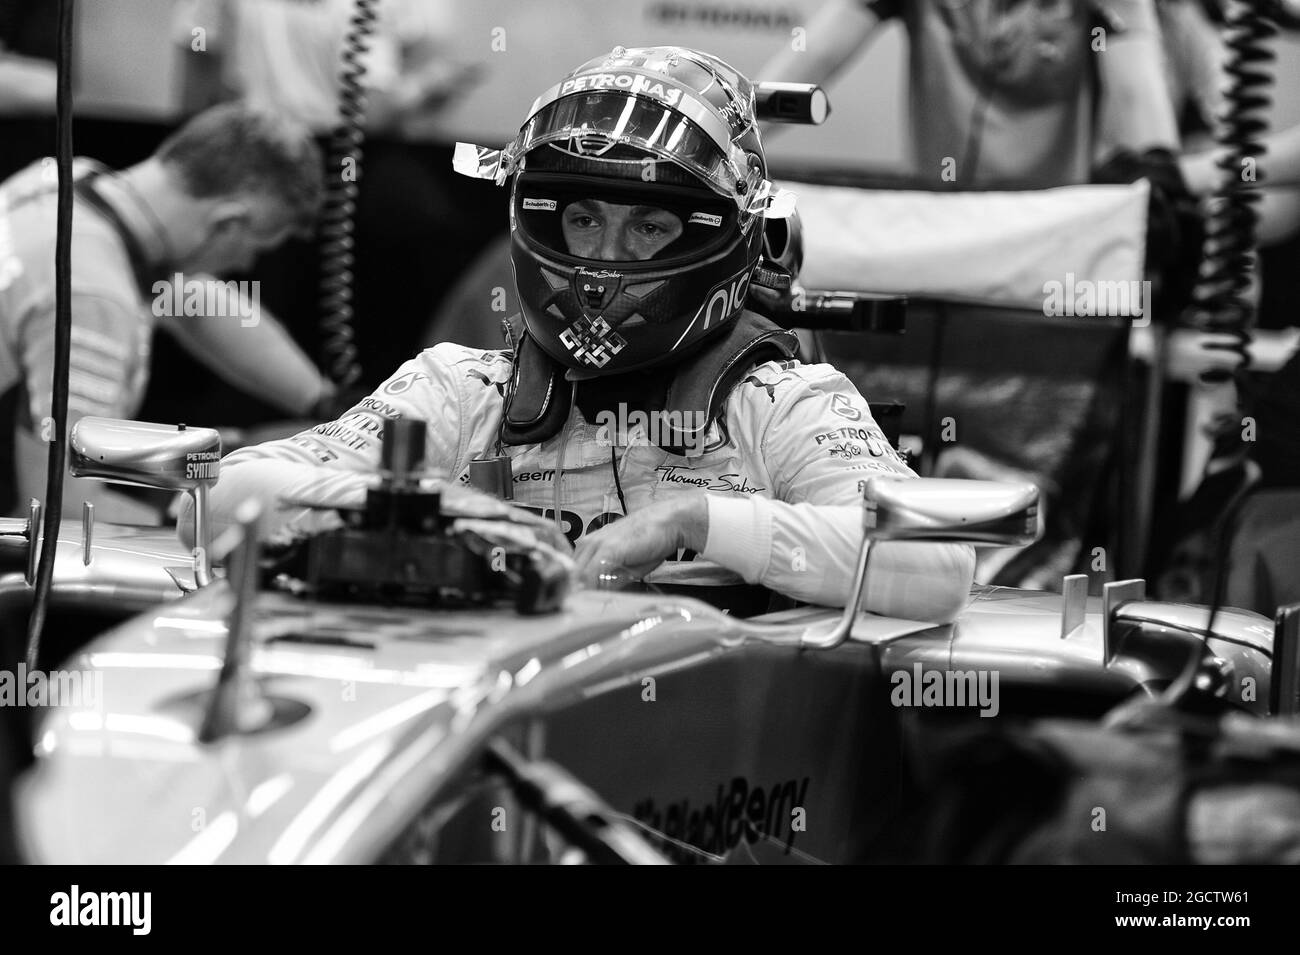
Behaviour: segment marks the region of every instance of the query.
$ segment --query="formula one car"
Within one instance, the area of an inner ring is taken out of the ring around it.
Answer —
[[[809,606],[744,619],[682,594],[570,589],[563,561],[494,515],[456,515],[396,462],[360,512],[344,516],[338,529],[274,553],[258,544],[257,515],[250,512],[235,542],[208,539],[205,491],[218,476],[219,438],[211,431],[87,418],[71,438],[74,474],[187,491],[194,496],[197,549],[186,552],[168,531],[84,525],[60,533],[49,632],[38,659],[92,676],[97,699],[50,709],[36,728],[36,764],[15,789],[18,828],[31,861],[65,863],[548,862],[839,862],[860,859],[897,792],[908,719],[944,721],[1053,714],[1096,716],[1129,697],[1199,694],[1224,709],[1262,715],[1297,709],[1296,625],[1248,613],[1145,601],[1141,580],[1107,584],[1102,597],[1088,596],[1086,577],[1067,577],[1061,594],[976,586],[959,619],[945,626]],[[982,481],[872,479],[864,493],[865,540],[954,540],[1005,546],[1032,542],[1042,525],[1034,487]],[[0,527],[0,608],[15,631],[25,607],[37,520]],[[864,542],[849,608],[857,607],[870,566]]]

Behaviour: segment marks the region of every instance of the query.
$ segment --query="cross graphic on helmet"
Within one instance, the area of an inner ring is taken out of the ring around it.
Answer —
[[[598,368],[603,367],[626,346],[626,341],[612,329],[603,318],[598,317],[593,320],[585,316],[571,324],[559,335],[559,340],[573,355],[576,360]]]

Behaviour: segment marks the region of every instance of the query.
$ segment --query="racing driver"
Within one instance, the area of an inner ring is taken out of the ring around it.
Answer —
[[[721,570],[804,602],[843,606],[861,539],[861,483],[870,476],[916,477],[893,451],[854,385],[830,365],[797,362],[797,337],[744,308],[751,285],[772,284],[771,270],[760,261],[766,220],[791,214],[794,199],[768,179],[749,80],[713,56],[680,47],[619,48],[578,68],[536,100],[516,139],[502,150],[458,146],[457,171],[511,185],[512,262],[523,313],[507,324],[508,349],[484,352],[445,342],[421,352],[342,417],[290,438],[237,450],[226,458],[212,499],[216,525],[228,524],[241,501],[259,498],[271,529],[282,535],[334,525],[338,515],[301,506],[358,507],[378,472],[384,419],[407,417],[427,421],[427,467],[438,479],[468,485],[472,462],[499,454],[510,460],[514,501],[552,521],[575,545],[578,574],[589,581],[616,568],[640,579],[717,582]],[[968,545],[891,542],[874,545],[863,608],[889,616],[950,621],[966,602],[975,558]]]

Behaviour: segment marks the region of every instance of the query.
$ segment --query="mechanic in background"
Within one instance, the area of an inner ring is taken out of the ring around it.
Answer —
[[[1178,149],[1178,133],[1162,67],[1160,32],[1154,0],[977,0],[955,4],[940,0],[826,0],[808,24],[806,50],[785,49],[766,64],[760,75],[825,84],[870,43],[886,20],[900,18],[908,32],[910,90],[908,120],[912,174],[934,181],[935,188],[1044,188],[1089,182],[1092,168],[1116,150]]]
[[[240,449],[227,457],[212,498],[215,524],[227,525],[245,499],[262,501],[271,532],[282,536],[332,525],[333,511],[279,506],[280,498],[330,507],[359,505],[379,466],[384,419],[407,416],[428,422],[426,463],[440,478],[465,483],[474,458],[502,451],[512,460],[515,500],[553,519],[576,545],[579,574],[590,581],[607,573],[704,578],[721,568],[790,597],[820,604],[844,603],[862,536],[861,483],[872,476],[915,478],[890,446],[855,387],[831,366],[798,363],[796,337],[744,308],[751,283],[773,280],[758,269],[765,219],[792,213],[794,199],[769,181],[748,80],[717,59],[690,49],[621,49],[589,62],[538,98],[517,139],[503,151],[458,148],[457,170],[501,183],[512,173],[512,255],[523,316],[513,324],[514,350],[487,352],[447,343],[423,351],[343,417],[290,438]],[[892,542],[875,545],[864,606],[874,611],[916,619],[951,620],[965,605],[973,573],[974,551],[966,545]]]
[[[145,161],[116,173],[85,159],[77,159],[71,254],[72,327],[69,428],[83,415],[131,417],[140,403],[148,376],[151,344],[155,323],[166,329],[214,373],[294,415],[318,414],[334,390],[274,319],[261,309],[254,282],[233,289],[211,276],[248,268],[258,254],[313,224],[321,196],[320,159],[311,137],[279,116],[234,104],[206,110],[171,136]],[[33,165],[0,185],[0,394],[20,388],[16,421],[0,422],[0,444],[14,447],[19,508],[31,497],[44,498],[54,356],[54,278],[57,176],[51,160]],[[73,514],[85,498],[96,502],[102,519],[156,524],[158,513],[92,482],[70,481],[65,486],[65,506]]]
[[[356,311],[385,315],[385,322],[355,326],[353,339],[368,387],[419,349],[419,334],[443,293],[482,241],[462,218],[464,212],[445,173],[447,148],[411,139],[437,114],[473,87],[479,68],[464,58],[465,40],[455,35],[455,12],[449,0],[379,0],[374,6],[366,53],[356,55],[359,92],[364,92],[365,139],[356,176],[355,259],[352,288]],[[330,136],[340,122],[344,42],[357,7],[352,0],[185,0],[173,13],[177,32],[188,46],[191,28],[202,25],[209,31],[203,53],[186,52],[189,63],[219,75],[220,96],[234,96],[293,118],[309,127],[327,155]],[[261,264],[268,300],[301,341],[313,338],[320,319],[315,291],[321,278],[316,244],[291,241]],[[348,177],[348,170],[326,169],[326,177]]]

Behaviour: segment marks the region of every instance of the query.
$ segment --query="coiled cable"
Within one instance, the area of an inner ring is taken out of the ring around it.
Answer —
[[[1276,59],[1266,43],[1278,30],[1266,17],[1265,5],[1249,0],[1228,0],[1225,10],[1224,41],[1226,49],[1224,107],[1217,130],[1216,143],[1226,151],[1217,164],[1224,174],[1211,200],[1204,227],[1203,258],[1189,308],[1183,313],[1181,325],[1204,332],[1230,336],[1229,341],[1208,341],[1201,346],[1210,351],[1229,351],[1237,357],[1232,369],[1209,369],[1199,376],[1206,383],[1224,382],[1232,377],[1240,380],[1249,367],[1248,343],[1255,320],[1255,307],[1251,294],[1258,215],[1256,207],[1261,197],[1257,158],[1264,152],[1263,139],[1267,129],[1273,77],[1266,65]]]
[[[1235,412],[1219,415],[1211,427],[1216,441],[1205,471],[1206,476],[1240,468],[1239,484],[1207,534],[1214,557],[1212,587],[1206,631],[1211,633],[1226,593],[1230,543],[1241,506],[1259,481],[1259,469],[1247,458],[1237,425],[1248,389],[1249,345],[1257,313],[1252,294],[1262,171],[1255,167],[1264,151],[1273,78],[1269,65],[1275,57],[1267,42],[1278,30],[1269,18],[1278,8],[1268,0],[1227,0],[1224,12],[1225,75],[1224,106],[1216,132],[1216,142],[1225,151],[1216,164],[1222,173],[1205,221],[1202,262],[1190,304],[1181,317],[1180,325],[1222,337],[1202,342],[1204,350],[1234,355],[1231,368],[1209,368],[1198,376],[1203,384],[1235,384]],[[1206,560],[1191,560],[1204,571]]]
[[[320,317],[322,361],[331,379],[342,389],[355,384],[362,376],[355,340],[353,304],[354,224],[364,137],[365,114],[364,63],[377,17],[377,0],[356,0],[342,44],[338,122],[331,135],[328,182],[321,220]]]

